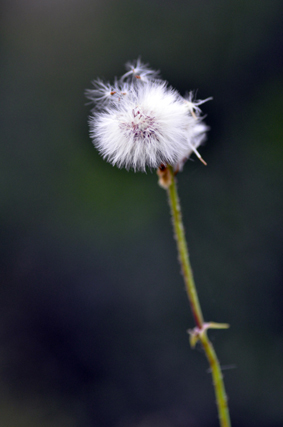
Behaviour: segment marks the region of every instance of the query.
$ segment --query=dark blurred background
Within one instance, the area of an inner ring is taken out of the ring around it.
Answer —
[[[110,80],[124,73],[124,63],[140,56],[182,93],[195,88],[198,98],[214,97],[203,108],[210,130],[207,143],[200,151],[209,167],[194,159],[188,162],[178,181],[191,257],[205,319],[232,324],[228,331],[211,331],[210,335],[222,364],[234,427],[278,427],[283,425],[283,316],[282,269],[283,231],[281,220],[283,208],[282,148],[283,136],[282,106],[283,92],[283,0],[213,0],[149,0],[6,0],[1,3],[0,31],[1,35],[0,96],[1,119],[0,194],[1,276],[0,301],[0,426],[9,427],[218,427],[211,377],[202,349],[190,350],[187,331],[193,324],[178,264],[165,192],[158,186],[155,172],[145,174],[116,169],[101,159],[89,139],[87,120],[90,110],[83,93],[94,78],[101,77]]]

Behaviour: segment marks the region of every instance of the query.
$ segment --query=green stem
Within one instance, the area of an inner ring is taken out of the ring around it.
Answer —
[[[204,321],[191,268],[183,224],[182,220],[181,209],[178,196],[176,183],[173,168],[168,166],[171,177],[171,182],[167,189],[172,216],[173,224],[180,262],[185,283],[187,293],[196,325],[195,329],[192,333],[197,337],[196,341],[200,340],[209,363],[213,379],[213,383],[216,397],[218,412],[221,427],[229,427],[231,426],[226,394],[220,365],[212,344],[208,338],[206,331],[209,327]]]

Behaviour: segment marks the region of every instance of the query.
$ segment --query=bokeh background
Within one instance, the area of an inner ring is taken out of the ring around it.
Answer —
[[[0,426],[8,427],[217,427],[218,423],[211,377],[201,348],[191,351],[186,330],[193,324],[177,260],[165,191],[158,187],[155,171],[145,174],[116,169],[102,160],[89,140],[87,118],[91,110],[83,94],[94,78],[101,77],[110,80],[124,73],[124,63],[139,56],[182,93],[195,88],[198,98],[214,97],[203,108],[210,130],[207,143],[200,149],[208,168],[195,159],[188,162],[178,181],[191,257],[206,320],[231,323],[229,331],[210,331],[223,368],[234,427],[278,427],[283,425],[283,322],[282,263],[283,241],[282,215],[283,207],[282,148],[283,136],[282,104],[283,94],[283,0],[198,0],[7,0],[1,2],[0,32],[1,36],[0,97],[1,122],[0,191],[1,280],[0,297]]]

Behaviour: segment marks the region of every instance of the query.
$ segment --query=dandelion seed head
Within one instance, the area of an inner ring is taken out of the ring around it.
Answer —
[[[94,81],[94,89],[88,91],[87,96],[96,104],[89,121],[91,136],[96,147],[103,157],[113,165],[130,169],[145,171],[147,167],[152,168],[157,168],[162,164],[170,164],[176,169],[182,169],[184,163],[193,151],[201,159],[197,147],[204,141],[207,128],[201,121],[199,104],[203,101],[194,101],[191,93],[187,99],[181,97],[177,91],[168,86],[167,82],[157,79],[157,72],[151,70],[138,59],[136,62],[126,64],[129,71],[111,85],[98,80]]]

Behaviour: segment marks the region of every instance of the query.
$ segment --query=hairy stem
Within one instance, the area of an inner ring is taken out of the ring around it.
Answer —
[[[173,224],[180,262],[185,283],[186,289],[195,323],[197,327],[191,333],[191,345],[194,346],[199,339],[202,345],[210,366],[216,398],[219,418],[221,427],[231,427],[226,394],[221,370],[219,362],[212,344],[208,338],[207,333],[207,328],[225,328],[229,325],[210,323],[205,323],[203,317],[193,276],[192,269],[190,264],[189,257],[183,224],[182,220],[181,209],[178,196],[176,183],[173,169],[168,165],[168,171],[172,177],[168,182],[167,190],[171,209]]]

